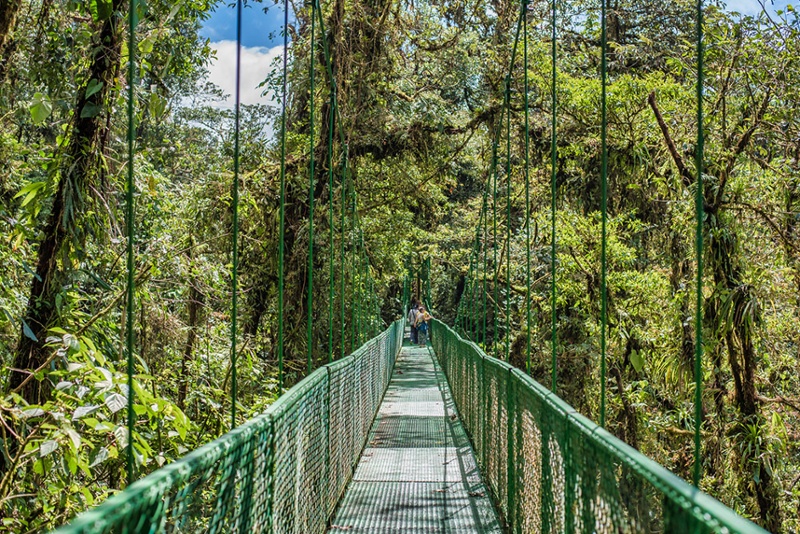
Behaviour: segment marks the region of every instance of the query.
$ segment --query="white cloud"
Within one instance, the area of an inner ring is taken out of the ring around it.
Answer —
[[[268,75],[275,66],[274,59],[283,55],[283,45],[271,48],[261,47],[242,47],[241,54],[241,71],[240,94],[242,104],[268,104],[277,102],[272,94],[262,95],[263,88],[257,87]],[[217,56],[208,67],[209,72],[208,79],[223,90],[227,96],[226,100],[215,104],[215,107],[226,108],[233,108],[235,103],[234,97],[236,74],[236,41],[223,40],[210,43],[211,48],[215,50]]]

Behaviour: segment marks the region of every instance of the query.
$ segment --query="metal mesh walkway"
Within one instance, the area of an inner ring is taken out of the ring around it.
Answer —
[[[498,518],[482,480],[469,440],[459,419],[445,378],[429,349],[422,347],[404,347],[401,352],[382,404],[373,424],[369,440],[329,532],[383,533],[461,533],[502,532]]]

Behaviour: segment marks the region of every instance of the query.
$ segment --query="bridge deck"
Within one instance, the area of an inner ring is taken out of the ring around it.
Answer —
[[[480,474],[472,448],[457,414],[446,380],[428,347],[404,347],[399,355],[394,372],[359,464],[328,532],[343,532],[380,534],[397,533],[469,533],[502,532],[498,518]]]

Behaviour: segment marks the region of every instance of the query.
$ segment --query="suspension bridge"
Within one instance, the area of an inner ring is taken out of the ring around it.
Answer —
[[[601,392],[599,425],[583,416],[557,396],[556,283],[556,159],[557,155],[556,46],[556,3],[552,2],[552,246],[551,263],[553,375],[549,389],[530,377],[530,341],[526,349],[527,370],[509,365],[510,275],[507,279],[505,304],[497,274],[504,260],[509,269],[511,252],[497,228],[503,188],[510,220],[511,186],[497,183],[511,175],[510,146],[504,163],[498,154],[503,141],[511,142],[512,77],[519,63],[528,71],[528,1],[521,2],[504,90],[504,98],[467,277],[454,327],[432,319],[430,345],[415,346],[405,341],[405,319],[399,318],[379,333],[379,309],[360,224],[354,185],[347,172],[347,143],[338,121],[336,81],[327,40],[319,0],[310,2],[311,42],[320,48],[329,85],[328,129],[328,226],[331,249],[335,246],[334,178],[341,177],[339,278],[330,261],[328,363],[314,370],[312,350],[312,290],[308,290],[308,376],[284,393],[266,412],[178,460],[136,481],[131,443],[127,444],[130,486],[57,531],[66,534],[90,533],[233,532],[296,533],[352,532],[356,533],[449,532],[758,533],[767,532],[699,490],[701,404],[702,172],[697,175],[697,258],[695,477],[692,485],[605,431],[607,150],[606,145],[606,2],[602,1],[602,172],[601,301]],[[237,55],[236,124],[233,197],[232,323],[231,327],[232,395],[236,397],[239,140],[239,97],[240,61]],[[310,100],[310,145],[308,287],[314,288],[314,98]],[[285,233],[287,51],[284,55],[281,131],[280,236]],[[130,377],[133,373],[134,240],[128,239],[127,349]],[[279,246],[278,339],[279,386],[283,392],[284,243]],[[128,236],[133,236],[134,119],[129,105]],[[702,1],[697,1],[698,123],[702,123],[703,64]],[[531,289],[529,167],[525,150],[527,290]],[[335,295],[345,295],[346,268],[352,285],[356,285],[358,308],[334,310]],[[130,2],[129,78],[136,80],[135,0]],[[523,76],[522,104],[525,115],[525,147],[529,146],[527,74]],[[406,317],[412,286],[407,278],[399,317]],[[134,433],[133,388],[129,387],[129,436]],[[430,262],[423,265],[426,298],[430,300]],[[315,94],[315,54],[310,53],[311,94]],[[340,326],[341,354],[334,354],[334,326]],[[703,138],[698,131],[697,166],[702,168]],[[356,349],[346,356],[344,339],[349,335]],[[242,1],[237,6],[240,51]],[[336,130],[339,134],[339,164],[334,157]],[[526,299],[526,322],[530,332],[530,299]],[[503,304],[505,327],[496,325]],[[506,224],[506,243],[511,241],[511,224]],[[236,422],[236,402],[232,402],[232,422]],[[128,101],[135,101],[131,82]]]

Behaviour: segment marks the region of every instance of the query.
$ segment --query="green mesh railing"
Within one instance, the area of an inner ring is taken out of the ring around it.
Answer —
[[[354,354],[318,369],[281,397],[263,414],[169,465],[132,484],[126,489],[57,531],[62,534],[95,533],[179,533],[198,532],[221,533],[323,533],[357,465],[371,425],[389,381],[397,354],[402,344],[403,321],[396,321],[388,329],[359,348]]]
[[[715,499],[698,490],[575,411],[572,407],[521,371],[504,362],[488,356],[475,344],[463,339],[441,322],[433,321],[431,343],[449,382],[453,397],[481,464],[483,476],[511,532],[530,533],[572,532],[592,533],[751,533],[766,534],[765,530],[738,515]]]

